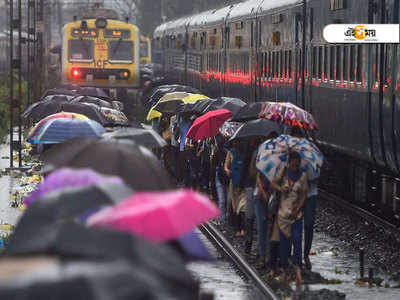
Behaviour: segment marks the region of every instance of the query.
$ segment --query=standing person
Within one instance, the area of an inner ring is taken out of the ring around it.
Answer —
[[[224,168],[227,175],[230,179],[229,188],[229,196],[232,209],[233,212],[234,224],[236,228],[236,237],[240,237],[244,236],[244,211],[245,206],[243,202],[243,189],[241,188],[242,172],[244,165],[244,160],[245,158],[243,153],[241,150],[239,141],[232,141],[232,148],[228,151],[225,162]]]
[[[186,143],[186,135],[190,127],[190,121],[188,116],[187,115],[183,115],[181,120],[176,130],[177,132],[179,143],[178,165],[177,168],[178,180],[181,184],[183,182],[185,177],[187,177],[186,172],[187,174],[186,161],[185,147]]]
[[[173,173],[177,179],[178,175],[178,163],[179,145],[176,132],[177,131],[176,129],[178,125],[178,119],[176,115],[175,115],[171,117],[170,122],[170,136],[171,154],[173,162],[171,162],[171,165],[173,165]]]
[[[230,216],[230,205],[228,191],[229,179],[226,174],[224,168],[224,163],[226,159],[227,153],[224,147],[225,140],[222,135],[217,135],[214,140],[214,144],[212,148],[211,159],[211,163],[215,168],[215,183],[218,201],[218,206],[220,210],[221,214],[220,221],[225,222]]]
[[[306,202],[304,210],[304,259],[306,269],[311,270],[312,266],[309,258],[309,254],[311,250],[313,238],[313,234],[315,219],[316,207],[316,203],[318,195],[318,183],[316,179],[312,181],[308,181],[308,185],[307,196]]]
[[[307,174],[300,169],[301,158],[298,152],[291,152],[289,155],[289,167],[282,168],[270,186],[281,193],[280,204],[278,212],[278,221],[280,244],[280,262],[283,269],[283,277],[284,281],[288,281],[287,267],[288,269],[288,260],[290,252],[290,241],[293,245],[293,262],[296,267],[296,281],[298,285],[303,282],[301,273],[302,255],[302,227],[303,208],[305,203],[307,192]]]

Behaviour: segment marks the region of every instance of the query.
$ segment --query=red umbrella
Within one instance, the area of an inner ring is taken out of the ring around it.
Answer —
[[[216,136],[218,133],[221,127],[228,119],[232,117],[232,113],[228,110],[224,109],[218,109],[220,110],[211,111],[200,117],[196,119],[192,125],[189,129],[187,133],[187,137],[196,140],[200,140]]]

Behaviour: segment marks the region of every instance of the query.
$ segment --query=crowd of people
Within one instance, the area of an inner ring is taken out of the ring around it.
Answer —
[[[253,245],[254,225],[256,225],[258,244],[258,259],[257,268],[266,270],[268,276],[275,276],[279,274],[283,281],[288,282],[294,274],[297,283],[302,284],[302,268],[311,269],[311,264],[309,256],[312,244],[318,185],[317,180],[309,180],[306,173],[301,166],[301,157],[299,153],[294,151],[290,151],[287,167],[282,168],[273,181],[269,181],[256,167],[257,156],[260,146],[267,140],[277,138],[280,133],[275,131],[269,133],[268,137],[253,137],[231,140],[226,136],[219,134],[214,137],[199,141],[190,140],[186,135],[195,117],[184,113],[182,116],[164,117],[157,122],[153,122],[153,128],[160,132],[170,145],[161,155],[167,168],[176,178],[178,186],[185,186],[211,195],[219,207],[221,214],[218,223],[230,227],[234,230],[236,238],[243,239],[243,249],[246,254],[250,254]],[[304,131],[297,127],[290,127],[289,131],[291,136],[299,138],[304,137]],[[304,232],[304,248],[303,245],[303,230]]]

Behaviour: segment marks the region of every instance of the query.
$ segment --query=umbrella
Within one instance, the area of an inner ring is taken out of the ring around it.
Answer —
[[[107,100],[111,99],[111,98],[105,91],[100,88],[92,87],[83,87],[79,90],[79,94],[83,96],[89,96]]]
[[[287,135],[282,135],[277,138],[272,140],[268,140],[259,147],[256,163],[257,169],[263,173],[268,180],[272,182],[280,169],[287,165],[289,151],[295,151],[299,153],[302,159],[302,167],[307,173],[308,180],[314,180],[320,176],[320,170],[322,166],[324,157],[318,148],[311,142],[304,138],[297,138]]]
[[[65,84],[61,84],[59,88],[70,90],[75,90],[79,92],[79,91],[81,88],[78,84],[70,83],[63,83]]]
[[[100,111],[103,116],[106,120],[108,125],[126,125],[128,124],[128,120],[125,114],[119,110],[105,107],[100,107]]]
[[[129,128],[124,128],[116,131],[104,134],[103,137],[109,139],[126,139],[131,140],[140,145],[142,145],[151,149],[165,147],[167,144],[163,138],[157,133],[153,130],[149,129]]]
[[[211,99],[206,99],[206,100],[193,103],[182,104],[177,108],[176,112],[179,113],[197,114],[199,115],[203,114],[207,107],[211,105],[215,100]]]
[[[104,181],[92,184],[65,188],[56,190],[45,195],[35,200],[29,207],[25,213],[25,217],[28,221],[30,219],[34,223],[37,218],[46,218],[52,220],[57,221],[79,217],[89,211],[102,206],[115,204],[120,202],[133,194],[133,190],[125,185],[120,181],[104,180]]]
[[[100,107],[94,104],[86,103],[81,103],[77,102],[79,103],[65,103],[61,106],[61,110],[67,112],[69,112],[81,114],[86,116],[90,119],[95,121],[103,125],[105,125],[109,123],[100,111]]]
[[[286,125],[292,126],[296,126],[308,130],[318,130],[318,126],[313,117],[310,113],[289,102],[284,103],[282,102],[266,102],[263,106],[259,115],[260,118],[264,118],[280,122]]]
[[[54,258],[48,257],[36,258],[32,257],[19,259],[4,259],[0,261],[3,272],[0,282],[0,298],[9,300],[16,299],[33,300],[42,299],[73,300],[121,300],[144,299],[154,300],[167,299],[195,299],[195,289],[190,293],[186,291],[182,293],[178,289],[174,291],[170,290],[168,280],[157,277],[143,267],[136,267],[123,258],[113,261],[79,261],[61,262]]]
[[[146,270],[154,276],[154,280],[157,279],[169,282],[168,292],[185,293],[192,292],[195,285],[193,278],[181,260],[174,252],[162,245],[154,245],[130,234],[117,231],[97,228],[88,228],[82,225],[66,222],[55,223],[47,218],[39,218],[34,223],[23,215],[11,237],[8,246],[2,254],[7,257],[11,256],[44,255],[55,255],[63,259],[87,259],[94,260],[98,263],[122,259],[126,260],[126,264],[132,265],[139,270]],[[193,299],[189,297],[183,299]]]
[[[220,215],[218,209],[207,197],[190,190],[174,190],[176,191],[159,192],[137,193],[130,198],[123,202],[110,208],[106,208],[88,218],[87,222],[89,226],[104,226],[133,233],[155,242],[160,242],[175,239],[187,233],[196,226]]]
[[[78,137],[100,137],[105,131],[104,127],[95,121],[87,119],[69,118],[55,118],[46,121],[34,134],[34,135],[26,140],[32,144],[53,144],[62,143],[68,140]]]
[[[54,114],[47,117],[39,121],[32,129],[29,133],[27,137],[27,139],[29,139],[33,137],[37,132],[48,120],[60,118],[67,118],[72,119],[76,118],[81,119],[89,119],[85,116],[80,114],[66,112],[62,112],[60,113]]]
[[[210,104],[204,111],[204,113],[220,109],[226,109],[230,111],[234,114],[247,104],[241,100],[236,98],[220,97],[215,99],[215,101]]]
[[[90,103],[98,105],[99,107],[103,107],[112,108],[112,104],[109,102],[105,100],[103,100],[99,98],[87,96],[77,96],[79,97],[75,97],[71,102],[72,103]]]
[[[76,96],[77,94],[75,91],[70,89],[64,88],[60,87],[62,88],[56,88],[48,90],[43,94],[41,99],[43,99],[49,96],[54,95],[61,95],[72,96]]]
[[[164,95],[153,108],[154,109],[162,113],[174,113],[177,107],[183,102],[184,104],[183,99],[190,95],[190,94],[183,92],[176,92],[172,93],[169,93]]]
[[[105,176],[98,173],[90,169],[78,169],[62,168],[55,171],[45,177],[43,182],[37,186],[35,190],[29,195],[24,199],[24,204],[29,205],[33,203],[36,199],[47,195],[47,194],[61,189],[73,187],[80,187],[93,184],[102,182],[104,181],[109,182],[113,182],[121,184],[124,182],[118,177]]]
[[[63,103],[67,103],[71,101],[74,97],[70,96],[58,95],[52,95],[46,97],[42,100],[31,105],[23,112],[22,116],[25,118],[29,118],[35,120],[39,120],[44,118],[50,115],[60,112]]]
[[[161,118],[162,117],[162,113],[158,111],[153,108],[151,108],[148,113],[146,119],[148,121],[150,121],[157,118]]]
[[[64,167],[81,168],[91,168],[96,171],[103,174],[120,176],[129,186],[136,190],[160,190],[172,188],[168,175],[164,169],[162,169],[157,158],[148,150],[144,147],[131,143],[128,148],[127,145],[118,141],[101,140],[86,138],[84,139],[76,139],[54,146],[43,154],[41,158],[46,164],[45,169]]]
[[[241,138],[256,137],[263,137],[267,138],[272,132],[276,132],[278,135],[282,131],[279,125],[275,122],[269,120],[261,119],[250,121],[245,123],[240,127],[238,129],[230,139],[229,142],[233,141],[233,140]]]
[[[211,111],[200,117],[195,120],[192,125],[189,129],[187,133],[187,137],[197,141],[197,140],[201,140],[206,138],[213,137],[217,135],[223,123],[230,118],[232,114],[229,110],[223,109],[218,109],[220,110]]]
[[[240,122],[244,122],[256,119],[258,119],[262,108],[265,102],[254,102],[256,103],[251,103],[247,104],[241,108],[238,112],[234,114],[231,120],[231,121]]]
[[[150,107],[156,104],[165,94],[175,92],[183,92],[196,94],[200,94],[200,91],[192,87],[180,85],[164,85],[158,87],[153,90],[152,94],[149,98],[148,105]]]
[[[208,250],[206,246],[197,233],[193,230],[192,230],[178,238],[174,241],[168,243],[177,246],[175,246],[182,255],[182,256],[188,260],[213,260],[215,259],[211,253]]]

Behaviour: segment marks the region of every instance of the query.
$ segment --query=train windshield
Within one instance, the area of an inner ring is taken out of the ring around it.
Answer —
[[[111,41],[108,43],[109,53],[109,60],[110,62],[119,63],[132,63],[134,60],[134,52],[133,48],[134,48],[133,42],[129,41],[125,41],[119,40],[117,41]]]
[[[148,43],[144,42],[141,42],[140,45],[140,56],[143,57],[147,57],[148,55]]]
[[[86,40],[81,39],[77,40],[70,40],[69,43],[69,59],[70,61],[83,62],[91,62],[93,59],[93,52],[94,44],[93,40]]]

